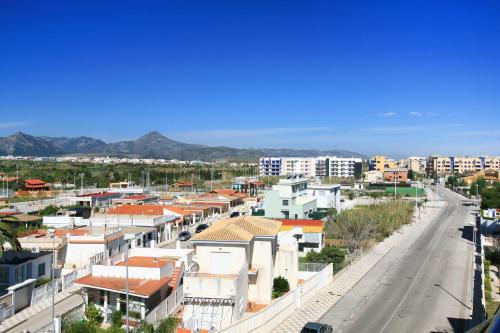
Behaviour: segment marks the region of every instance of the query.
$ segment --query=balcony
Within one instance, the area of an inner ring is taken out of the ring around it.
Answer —
[[[242,275],[243,267],[238,274],[218,274],[194,272],[187,273],[184,277],[184,296],[187,298],[210,298],[233,299],[237,297],[239,284],[242,282]]]

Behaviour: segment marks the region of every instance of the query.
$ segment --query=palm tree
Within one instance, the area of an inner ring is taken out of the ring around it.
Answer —
[[[4,251],[4,244],[6,243],[10,244],[12,250],[17,251],[21,249],[21,246],[17,238],[16,233],[6,221],[18,221],[17,217],[10,215],[4,216],[0,219],[0,259],[3,255]]]
[[[166,317],[168,318],[163,319],[155,330],[155,333],[175,333],[177,328],[181,322],[182,321],[178,318],[171,316]]]

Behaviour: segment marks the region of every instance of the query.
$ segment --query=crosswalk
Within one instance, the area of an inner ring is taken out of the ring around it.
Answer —
[[[33,306],[30,306],[20,312],[9,318],[1,322],[0,327],[0,332],[5,332],[10,329],[20,324],[29,319],[36,314],[52,306],[52,298],[48,296],[48,298],[40,302]],[[54,300],[56,304],[69,296],[80,289],[80,287],[74,285],[69,288],[55,295]]]

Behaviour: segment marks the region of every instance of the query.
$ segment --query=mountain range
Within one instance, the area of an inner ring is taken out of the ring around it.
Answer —
[[[0,155],[29,156],[55,156],[72,155],[109,156],[143,158],[213,161],[218,159],[253,160],[263,156],[281,156],[286,157],[290,156],[301,157],[327,155],[342,157],[359,157],[366,159],[367,157],[361,154],[344,150],[330,150],[326,151],[311,149],[261,149],[247,148],[241,149],[222,146],[214,147],[202,145],[182,143],[171,139],[155,131],[147,134],[134,141],[123,141],[112,143],[107,143],[99,139],[83,136],[73,138],[59,137],[34,136],[19,132],[7,137],[0,138]]]

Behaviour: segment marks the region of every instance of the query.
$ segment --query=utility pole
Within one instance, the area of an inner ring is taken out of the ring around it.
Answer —
[[[81,196],[83,193],[83,185],[84,173],[80,173],[81,183]]]
[[[396,175],[396,169],[394,172],[394,197],[396,200],[397,196],[397,190]]]
[[[129,333],[129,291],[128,278],[129,274],[128,257],[128,244],[124,244],[126,245],[125,259],[126,273],[125,279],[126,299],[126,332]]]

